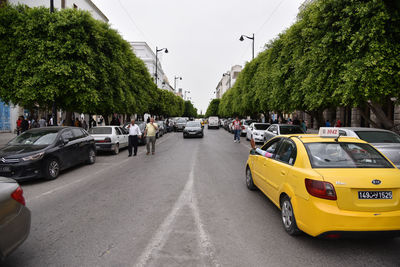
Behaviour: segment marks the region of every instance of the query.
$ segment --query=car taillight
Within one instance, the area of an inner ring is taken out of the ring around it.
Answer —
[[[111,138],[107,137],[103,140],[98,140],[95,142],[100,143],[107,143],[111,142]]]
[[[335,191],[334,187],[331,183],[323,181],[313,180],[309,179],[305,179],[305,185],[307,190],[309,194],[315,197],[331,200],[337,200],[336,192]]]
[[[245,126],[242,126],[243,131],[245,128]]]
[[[21,187],[18,187],[11,195],[12,198],[18,202],[25,206],[25,200],[23,195],[23,191]]]

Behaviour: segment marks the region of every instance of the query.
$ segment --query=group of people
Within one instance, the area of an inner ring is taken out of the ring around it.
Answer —
[[[128,157],[132,157],[132,147],[134,148],[133,151],[133,156],[137,156],[137,150],[139,138],[146,138],[146,147],[147,153],[145,154],[149,155],[150,153],[150,144],[151,146],[151,152],[153,156],[155,153],[156,134],[158,129],[158,125],[154,122],[154,118],[153,117],[148,119],[143,135],[138,125],[136,124],[134,119],[131,120],[131,124],[128,125],[129,132],[128,147],[128,153],[129,151]]]
[[[342,124],[340,119],[338,119],[334,125],[334,127],[342,127]],[[329,120],[326,120],[325,125],[325,127],[332,127],[332,125]]]
[[[27,120],[23,115],[19,116],[17,122],[16,120],[16,125],[17,135],[26,131],[33,128],[45,127],[51,122],[47,122],[42,116],[42,118],[38,120],[36,117],[32,117],[28,119]]]

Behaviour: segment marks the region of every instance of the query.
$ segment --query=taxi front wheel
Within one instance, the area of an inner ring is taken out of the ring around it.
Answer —
[[[254,191],[252,190],[256,190],[256,186],[254,184],[252,177],[251,171],[249,167],[247,167],[246,170],[246,184],[248,189]]]
[[[288,196],[285,196],[281,201],[281,213],[283,225],[287,233],[292,236],[300,234],[300,230],[298,229],[294,214],[292,205],[290,200]]]

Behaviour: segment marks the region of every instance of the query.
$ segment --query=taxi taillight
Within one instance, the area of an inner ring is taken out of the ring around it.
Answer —
[[[305,185],[307,190],[309,194],[315,197],[331,200],[337,200],[336,192],[335,191],[334,186],[330,183],[328,182],[309,179],[305,179]]]
[[[11,195],[12,198],[21,204],[25,206],[25,200],[23,195],[23,191],[21,187],[18,186],[18,187]]]

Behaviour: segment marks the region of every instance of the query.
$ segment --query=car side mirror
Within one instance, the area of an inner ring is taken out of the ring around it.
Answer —
[[[278,132],[277,131],[273,131],[274,134],[278,134]]]
[[[251,149],[250,151],[250,155],[257,155],[257,154],[255,149]]]

